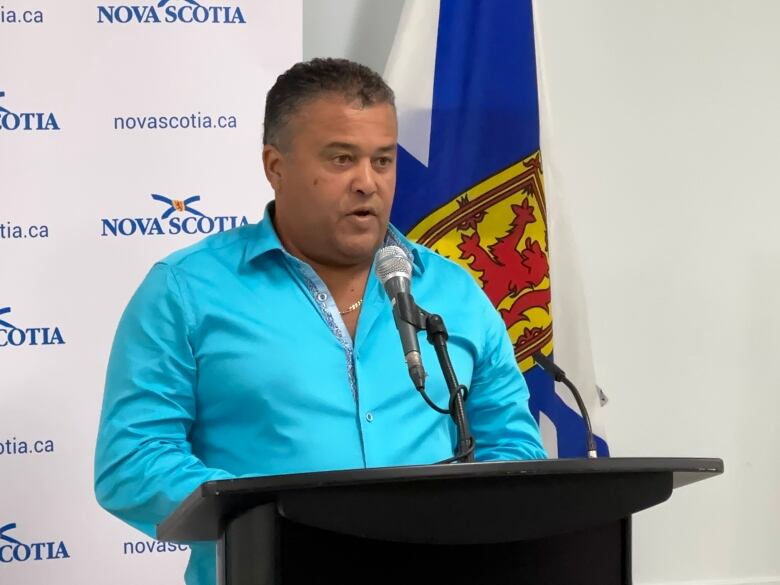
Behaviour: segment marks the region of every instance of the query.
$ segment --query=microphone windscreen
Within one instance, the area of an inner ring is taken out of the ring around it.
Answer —
[[[412,266],[405,252],[399,246],[388,246],[380,249],[377,253],[375,259],[375,272],[380,282],[384,285],[387,280],[393,276],[401,276],[410,279],[412,272]]]

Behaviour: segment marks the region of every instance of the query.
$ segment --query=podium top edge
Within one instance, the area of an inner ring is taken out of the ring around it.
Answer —
[[[483,462],[440,465],[421,465],[324,471],[268,476],[250,476],[205,482],[189,498],[211,497],[228,492],[232,493],[315,488],[327,485],[362,484],[414,481],[498,477],[508,475],[539,475],[611,473],[633,473],[666,472],[699,475],[701,479],[724,472],[723,460],[718,458],[631,458],[605,457],[594,459],[582,458]]]

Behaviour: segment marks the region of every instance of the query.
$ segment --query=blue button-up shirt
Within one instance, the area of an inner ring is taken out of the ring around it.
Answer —
[[[120,320],[110,358],[95,458],[96,495],[103,507],[148,534],[203,481],[234,477],[433,463],[453,456],[457,435],[450,419],[428,407],[410,382],[389,301],[371,269],[353,342],[328,289],[311,267],[284,251],[268,213],[260,223],[214,235],[155,264],[134,295]],[[479,460],[545,458],[537,425],[527,409],[528,391],[501,318],[471,276],[458,265],[408,241],[390,225],[386,242],[406,249],[413,266],[412,291],[419,306],[443,317],[449,332],[449,350],[459,381],[471,390],[466,405]],[[214,585],[214,545],[194,545],[186,576],[187,584]],[[420,335],[422,356],[428,375],[426,390],[435,402],[446,408],[449,395],[433,349]]]

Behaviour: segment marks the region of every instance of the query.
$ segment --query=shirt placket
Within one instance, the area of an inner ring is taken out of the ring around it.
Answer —
[[[313,301],[330,330],[340,343],[345,353],[345,360],[346,374],[354,402],[356,422],[361,443],[361,450],[364,466],[366,462],[365,445],[362,426],[360,419],[360,408],[359,393],[356,373],[353,341],[340,314],[335,301],[323,281],[309,265],[294,257],[287,255],[289,260],[301,278]]]

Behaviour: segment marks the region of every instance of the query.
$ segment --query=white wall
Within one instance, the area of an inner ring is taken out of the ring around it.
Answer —
[[[394,38],[403,5],[403,0],[303,0],[303,50],[304,58],[324,57],[345,57],[354,59],[381,73],[384,69]]]
[[[780,430],[780,373],[774,366],[780,350],[780,235],[774,223],[780,215],[776,158],[780,152],[780,34],[780,3],[754,0],[729,1],[547,0],[535,4],[547,109],[553,121],[543,136],[543,150],[567,207],[579,251],[589,308],[594,356],[599,380],[611,398],[608,429],[614,456],[716,456],[725,459],[725,476],[679,490],[667,504],[638,515],[635,522],[635,577],[637,583],[718,580],[749,583],[780,582],[780,472],[777,465]]]
[[[775,449],[780,446],[780,376],[774,362],[780,355],[780,238],[774,224],[780,217],[780,179],[775,175],[780,147],[780,4],[769,0],[546,0],[536,3],[539,54],[545,82],[545,108],[554,123],[543,129],[545,166],[554,186],[548,197],[563,196],[580,255],[598,379],[610,397],[606,429],[615,456],[711,456],[725,459],[724,476],[678,490],[669,502],[634,517],[634,574],[636,583],[780,583],[780,477]],[[349,56],[381,70],[385,41],[398,19],[380,19],[357,3],[304,0],[304,56]],[[365,28],[384,31],[373,43]]]

